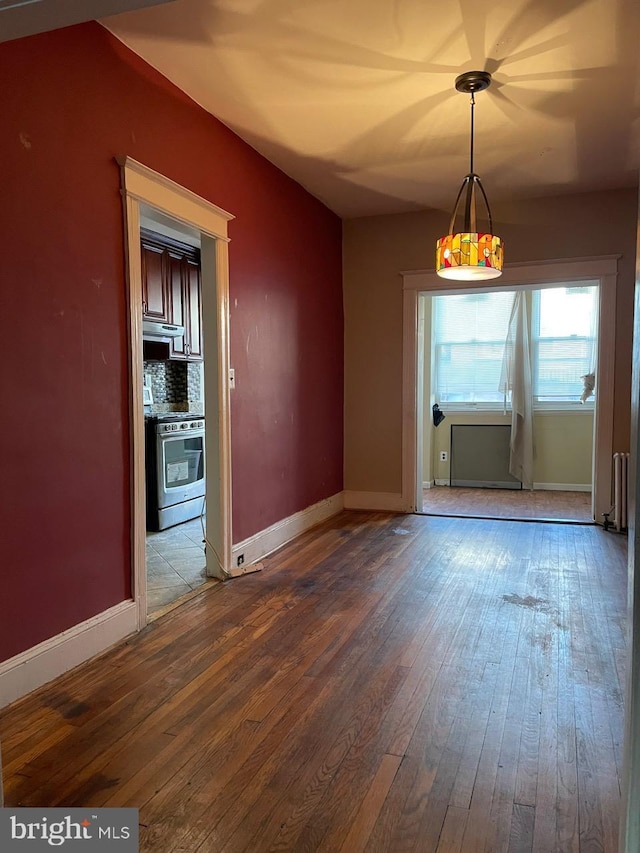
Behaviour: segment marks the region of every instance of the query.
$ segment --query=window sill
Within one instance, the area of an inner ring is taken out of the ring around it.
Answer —
[[[439,406],[444,414],[474,414],[511,416],[511,407],[507,405],[506,410],[502,404],[493,405],[489,404],[451,404],[440,402]],[[535,415],[578,415],[594,414],[595,408],[593,403],[582,404],[574,403],[570,404],[552,404],[534,405],[533,411]]]

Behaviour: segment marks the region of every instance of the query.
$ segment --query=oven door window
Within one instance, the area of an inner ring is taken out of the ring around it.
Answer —
[[[177,438],[164,441],[164,477],[165,487],[168,491],[173,488],[183,488],[188,485],[196,483],[202,480],[204,476],[204,440],[202,436],[193,437]]]

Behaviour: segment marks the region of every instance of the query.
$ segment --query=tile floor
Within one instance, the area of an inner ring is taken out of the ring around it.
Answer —
[[[148,532],[146,538],[147,589],[148,602],[147,607],[149,616],[206,582],[203,533],[200,519],[195,519],[160,532]]]

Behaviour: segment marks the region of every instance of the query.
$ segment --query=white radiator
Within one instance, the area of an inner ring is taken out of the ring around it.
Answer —
[[[614,525],[616,530],[626,530],[628,525],[628,483],[629,453],[615,453],[613,457],[614,469]]]

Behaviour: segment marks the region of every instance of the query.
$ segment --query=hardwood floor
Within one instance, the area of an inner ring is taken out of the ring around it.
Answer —
[[[622,705],[626,595],[626,538],[594,527],[350,512],[339,515],[264,561],[265,571],[209,588],[117,649],[67,675],[0,713],[7,805],[132,806],[140,808],[141,850],[222,853],[331,851],[379,853],[501,851],[547,853],[616,852],[622,741]]]
[[[429,514],[439,514],[460,517],[498,518],[576,521],[584,523],[592,523],[591,492],[582,492],[539,490],[517,490],[439,486],[423,490],[423,512]]]

